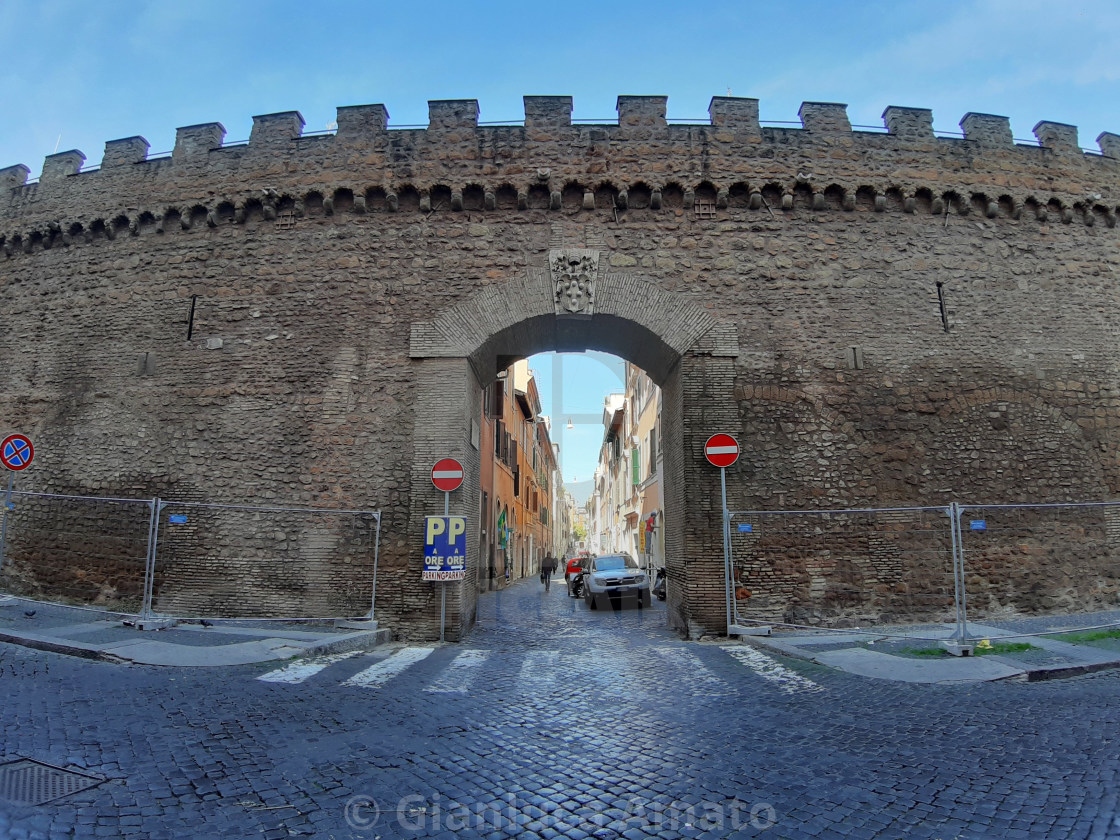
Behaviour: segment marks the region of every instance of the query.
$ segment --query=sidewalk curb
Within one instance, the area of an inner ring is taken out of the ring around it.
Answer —
[[[1064,664],[1026,668],[1004,657],[994,657],[993,660],[1019,669],[1019,673],[999,677],[987,681],[1020,680],[1035,682],[1076,677],[1107,670],[1120,669],[1120,658],[1107,661],[1084,662],[1080,664]],[[740,643],[747,644],[771,653],[833,669],[845,671],[849,673],[858,673],[820,659],[818,654],[808,652],[796,645],[785,643],[778,639],[766,637],[740,638]],[[910,682],[907,680],[897,680],[884,676],[864,676],[873,679],[884,679],[901,682]],[[920,667],[914,665],[907,660],[909,667]],[[960,682],[973,681],[966,678]],[[974,659],[973,656],[961,659]]]
[[[8,632],[0,631],[0,642],[55,653],[74,656],[92,660],[115,662],[122,661],[102,650],[99,646],[71,642],[65,642],[55,637],[36,634],[15,634]]]
[[[83,659],[121,664],[148,665],[154,667],[191,667],[187,664],[179,665],[169,663],[139,662],[118,653],[133,644],[116,642],[109,646],[88,644],[37,633],[15,633],[0,630],[0,642],[42,651],[78,657]],[[313,642],[303,643],[289,640],[283,654],[258,657],[251,662],[271,662],[291,657],[293,649],[299,649],[298,656],[320,655],[353,650],[370,650],[389,643],[392,639],[392,631],[388,628],[380,628],[373,631],[358,631]],[[234,645],[177,645],[173,643],[163,643],[169,649],[181,648],[185,651],[217,650],[234,647]],[[136,645],[160,641],[138,635]],[[229,663],[214,663],[212,667],[229,667]],[[262,642],[270,638],[277,642],[281,640],[272,637],[265,637],[258,640]],[[245,662],[233,664],[252,664]]]
[[[1120,660],[1115,661],[1091,663],[1070,666],[1062,665],[1035,669],[1027,672],[1027,681],[1032,682],[1075,677],[1102,671],[1120,668]]]

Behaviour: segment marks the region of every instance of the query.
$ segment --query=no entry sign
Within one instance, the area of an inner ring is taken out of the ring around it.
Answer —
[[[432,470],[432,482],[437,489],[444,492],[450,492],[455,490],[463,483],[464,471],[460,462],[451,458],[444,458],[437,462]]]
[[[27,468],[31,463],[34,457],[34,448],[31,442],[27,437],[20,434],[13,434],[4,439],[0,444],[0,462],[10,470],[18,471]]]
[[[739,445],[734,438],[726,434],[717,434],[710,437],[705,444],[705,458],[714,466],[722,468],[730,466],[735,463],[739,455]]]

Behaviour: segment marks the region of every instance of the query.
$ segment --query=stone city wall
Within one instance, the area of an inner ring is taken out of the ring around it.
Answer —
[[[337,134],[307,136],[298,112],[256,117],[249,143],[226,146],[219,123],[180,128],[172,155],[150,159],[143,137],[109,142],[99,170],[81,171],[81,152],[50,155],[36,183],[24,165],[0,170],[0,245],[2,426],[33,436],[36,466],[20,476],[21,488],[93,495],[383,510],[378,613],[406,636],[438,634],[438,588],[419,580],[417,516],[443,511],[426,475],[448,426],[464,448],[489,368],[470,355],[495,307],[526,314],[503,338],[505,350],[609,348],[647,366],[666,389],[667,540],[672,621],[695,632],[721,629],[724,617],[718,474],[702,461],[702,442],[714,431],[735,431],[745,452],[728,477],[732,508],[741,510],[1114,499],[1120,486],[1117,282],[1120,269],[1120,135],[1101,134],[1100,154],[1080,150],[1075,127],[1041,122],[1036,145],[1015,142],[1006,118],[969,113],[961,137],[935,136],[929,110],[888,107],[883,130],[853,130],[842,104],[804,103],[801,128],[760,126],[756,100],[715,97],[708,124],[668,124],[665,97],[619,97],[619,124],[572,124],[570,97],[525,97],[525,125],[480,126],[474,100],[431,102],[427,129],[392,129],[383,105],[339,108]],[[553,303],[525,300],[558,246],[600,251],[600,291],[620,315],[591,317],[541,337]],[[785,580],[783,615],[836,620],[853,613]],[[1073,608],[1089,583],[1062,571],[1060,581],[1028,552],[1031,587],[1061,586]],[[202,547],[199,556],[223,556],[213,573],[243,579],[252,561]],[[451,599],[453,638],[473,621],[474,593]],[[465,347],[458,360],[429,348],[434,323]],[[331,578],[332,585],[364,592],[368,571],[362,563]],[[476,527],[477,488],[468,481],[460,501]],[[670,328],[627,331],[627,323],[667,323],[674,313],[692,313]],[[1112,568],[1115,545],[1103,539],[1093,568]],[[688,330],[708,319],[738,342]],[[303,561],[320,563],[324,546],[315,544]],[[1033,595],[1022,609],[1055,606]],[[1006,606],[1005,578],[992,577]]]

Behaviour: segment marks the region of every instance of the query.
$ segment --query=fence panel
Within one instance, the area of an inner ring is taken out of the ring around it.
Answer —
[[[380,512],[217,505],[197,503],[163,502],[159,516],[152,607],[157,614],[181,617],[234,618],[344,618],[370,615],[373,602],[380,519]]]
[[[149,500],[136,500],[69,496],[13,490],[10,509],[5,511],[3,557],[0,566],[0,592],[33,599],[131,613],[139,612],[142,602],[153,503]]]
[[[776,622],[828,626],[916,621],[953,621],[955,611],[952,536],[948,508],[903,508],[872,510],[730,512],[733,621]]]
[[[1120,503],[962,506],[961,531],[966,593],[970,618],[1041,612],[1076,612],[1115,607],[1120,599]]]

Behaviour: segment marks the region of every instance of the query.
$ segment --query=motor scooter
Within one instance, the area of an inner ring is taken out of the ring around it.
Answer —
[[[569,584],[568,592],[570,597],[582,598],[584,589],[584,578],[587,571],[582,568],[572,575]]]
[[[652,589],[653,593],[659,600],[666,601],[666,572],[664,566],[657,569],[656,575]]]

